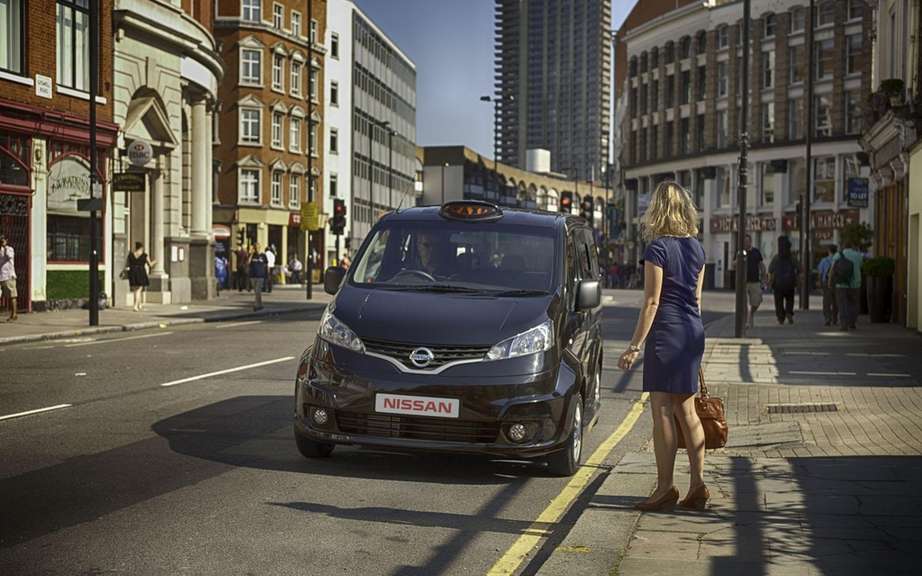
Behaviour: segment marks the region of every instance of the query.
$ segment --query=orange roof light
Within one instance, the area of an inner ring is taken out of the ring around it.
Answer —
[[[444,204],[441,209],[440,213],[443,217],[456,220],[475,221],[495,221],[502,217],[503,213],[498,206],[486,202],[476,201],[457,201]]]

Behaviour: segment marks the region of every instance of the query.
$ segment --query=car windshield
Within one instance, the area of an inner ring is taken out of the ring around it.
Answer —
[[[353,266],[352,283],[367,287],[413,290],[504,293],[523,296],[543,294],[552,291],[557,281],[555,229],[551,227],[504,225],[495,223],[433,222],[398,221],[386,224],[376,230],[359,260]]]

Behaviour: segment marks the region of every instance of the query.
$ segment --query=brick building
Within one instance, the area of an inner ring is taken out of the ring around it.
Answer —
[[[7,0],[0,11],[0,122],[0,231],[15,249],[19,305],[24,309],[46,309],[50,302],[88,296],[89,213],[77,211],[77,199],[89,198],[89,24],[88,3],[84,0]],[[113,122],[112,35],[112,0],[100,0],[100,77],[97,107],[98,153],[96,180],[102,184],[102,196],[108,201],[108,180],[118,130]],[[112,249],[106,211],[100,231],[103,262]],[[111,267],[101,265],[107,279],[111,280]]]
[[[244,245],[276,246],[279,266],[295,253],[302,262],[307,251],[307,234],[299,229],[301,204],[317,202],[322,198],[324,85],[323,66],[326,49],[323,45],[327,5],[326,0],[311,0],[311,15],[306,14],[308,0],[218,0],[214,23],[214,30],[227,72],[219,91],[220,108],[216,139],[215,158],[219,164],[217,179],[217,205],[214,210],[214,226],[224,237],[219,240],[227,251],[239,248],[241,236]],[[324,234],[311,234],[315,270],[323,270]]]
[[[862,0],[816,2],[813,72],[807,69],[806,36],[808,2],[804,0],[779,0],[770,3],[752,2],[749,130],[751,146],[748,226],[755,244],[768,257],[774,254],[777,236],[789,235],[798,251],[796,203],[807,188],[804,158],[806,74],[814,74],[813,178],[811,185],[815,255],[821,256],[821,244],[839,241],[839,231],[847,222],[872,220],[874,203],[848,197],[849,180],[870,175],[859,156],[864,104],[870,91],[871,69],[870,47],[871,15]],[[743,3],[739,1],[639,3],[619,33],[618,60],[625,64],[617,73],[619,93],[624,94],[622,165],[624,169],[629,224],[635,224],[657,183],[672,178],[693,191],[702,216],[702,234],[713,286],[725,286],[735,249],[734,222],[741,101],[741,26]],[[643,253],[636,234],[630,234],[634,259]]]

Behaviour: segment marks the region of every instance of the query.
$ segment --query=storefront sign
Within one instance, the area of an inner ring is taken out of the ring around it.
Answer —
[[[76,157],[68,156],[54,163],[50,168],[48,176],[48,188],[47,207],[49,211],[62,212],[77,212],[77,199],[90,199],[90,181],[88,164]]]
[[[113,187],[113,191],[126,192],[145,192],[146,176],[143,172],[122,172],[120,173],[114,173],[112,183]]]
[[[866,178],[853,177],[848,179],[847,184],[847,202],[849,207],[860,208],[867,208],[869,200],[868,179]]]
[[[835,212],[828,210],[823,211],[816,211],[811,214],[811,229],[818,235],[822,232],[836,230],[844,228],[848,224],[859,222],[859,214],[858,210],[846,210]],[[799,223],[796,213],[786,213],[783,218],[783,229],[786,231],[794,231],[799,230]]]
[[[35,94],[40,97],[48,99],[53,99],[53,82],[52,78],[41,74],[35,74]]]
[[[320,229],[319,218],[320,214],[318,205],[315,203],[304,203],[301,207],[300,215],[301,219],[300,226],[301,230],[316,231]]]
[[[136,167],[142,167],[147,165],[151,160],[153,156],[153,150],[151,146],[148,142],[141,140],[135,140],[128,145],[128,158],[130,163]]]
[[[765,231],[776,231],[776,221],[773,215],[747,215],[747,230],[756,232]],[[738,230],[738,216],[713,216],[710,221],[710,227],[711,233],[723,233],[734,232]]]

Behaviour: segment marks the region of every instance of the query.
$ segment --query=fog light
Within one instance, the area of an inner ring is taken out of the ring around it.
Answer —
[[[326,425],[328,421],[328,415],[327,411],[323,408],[314,408],[312,411],[312,418],[315,424],[322,426]]]
[[[518,443],[524,441],[527,435],[527,430],[525,425],[521,423],[515,423],[510,426],[508,430],[508,435],[510,439],[514,442]]]

